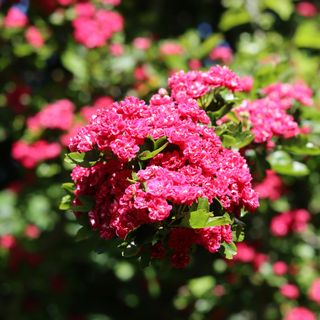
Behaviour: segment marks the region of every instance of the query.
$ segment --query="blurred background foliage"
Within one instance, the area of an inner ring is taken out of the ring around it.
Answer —
[[[145,1],[124,0],[118,7],[106,4],[107,9],[117,11],[124,17],[124,29],[116,33],[101,47],[89,48],[75,40],[72,22],[75,18],[74,1],[32,1],[27,11],[28,23],[39,28],[45,44],[37,47],[25,38],[26,26],[18,27],[6,27],[5,19],[9,9],[17,5],[18,1],[2,1],[0,20],[0,88],[0,187],[0,314],[2,319],[40,319],[101,320],[122,319],[128,316],[132,319],[228,319],[233,320],[282,319],[293,306],[302,305],[318,314],[320,302],[310,299],[310,289],[315,279],[320,278],[320,183],[320,155],[312,157],[300,155],[300,160],[308,165],[310,173],[297,178],[295,173],[280,175],[286,190],[277,200],[262,199],[259,211],[245,218],[247,225],[246,247],[242,248],[240,257],[231,262],[198,249],[190,266],[184,270],[175,270],[161,263],[142,269],[135,261],[121,257],[114,243],[98,240],[82,241],[85,235],[76,236],[80,227],[71,213],[64,214],[58,210],[59,201],[63,194],[61,183],[69,179],[68,165],[63,162],[63,150],[60,156],[39,162],[32,168],[26,168],[13,158],[11,152],[14,142],[21,140],[33,143],[41,138],[51,142],[61,141],[62,132],[57,130],[31,131],[26,120],[57,99],[70,99],[76,106],[75,117],[83,124],[80,114],[83,106],[92,105],[97,98],[108,96],[115,100],[132,94],[146,99],[160,87],[167,87],[167,77],[173,70],[208,67],[216,63],[225,63],[224,58],[216,60],[209,57],[213,49],[222,46],[229,48],[232,55],[229,67],[241,75],[251,75],[255,80],[252,92],[273,82],[303,80],[313,89],[316,107],[303,111],[304,123],[310,127],[315,140],[320,137],[319,92],[320,9],[318,1],[308,2],[310,6],[301,9],[301,1],[283,0],[227,0],[175,1],[163,0]],[[289,233],[284,237],[276,237],[270,230],[271,221],[278,213],[302,207],[310,211],[312,217],[304,231],[299,233]],[[299,294],[293,298],[281,292],[280,287],[289,282],[298,288]],[[143,49],[133,43],[137,37],[143,37],[151,43]],[[274,264],[283,261],[287,270],[283,273],[275,271]],[[169,43],[173,44],[177,53],[166,53],[162,46]],[[92,251],[93,243],[98,248],[97,252]],[[99,6],[101,1],[91,1]]]

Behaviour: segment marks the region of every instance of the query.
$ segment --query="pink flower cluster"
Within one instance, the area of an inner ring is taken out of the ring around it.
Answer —
[[[281,197],[282,194],[284,190],[284,187],[281,179],[275,172],[271,170],[267,170],[266,172],[266,176],[262,182],[255,184],[254,189],[258,194],[260,199],[265,198],[266,198],[274,201]]]
[[[233,54],[231,49],[229,46],[225,46],[221,45],[216,47],[211,51],[209,55],[210,59],[214,60],[215,61],[222,62],[223,64],[227,64],[227,65],[231,63],[233,58]]]
[[[39,140],[31,144],[29,144],[23,141],[17,141],[13,146],[12,150],[12,154],[13,158],[20,162],[24,167],[29,168],[33,168],[40,162],[46,160],[55,158],[59,156],[61,152],[61,146],[57,143],[49,143],[43,140]]]
[[[78,133],[70,140],[70,151],[84,152],[99,150],[105,154],[106,162],[101,162],[89,168],[75,167],[72,173],[72,178],[76,185],[75,204],[81,203],[81,196],[88,195],[94,198],[96,206],[88,213],[92,227],[100,232],[102,238],[118,237],[123,238],[132,230],[140,225],[163,221],[168,218],[173,211],[174,206],[190,206],[201,197],[207,198],[210,204],[216,197],[227,211],[237,214],[242,207],[253,211],[258,205],[258,197],[251,185],[251,176],[245,159],[237,152],[223,148],[220,140],[212,128],[208,127],[210,120],[194,99],[178,93],[179,99],[167,95],[163,88],[151,98],[149,105],[134,97],[129,97],[118,103],[114,103],[99,110],[92,117],[88,125],[79,129]],[[204,246],[211,252],[217,251],[222,241],[231,241],[229,227],[214,227],[195,231],[188,229],[177,231],[183,234],[190,232],[195,235],[192,242]],[[145,166],[139,169],[134,165],[139,159],[142,147],[147,139],[155,141],[162,140],[163,151],[146,160],[142,159]],[[175,252],[181,260],[173,258],[175,266],[185,265],[185,257],[189,249],[185,244],[184,256],[178,248]]]
[[[75,6],[77,17],[73,22],[74,32],[74,39],[88,48],[102,47],[102,46],[106,45],[107,41],[111,38],[113,34],[122,30],[124,22],[122,16],[116,12],[111,11],[103,9],[97,9],[93,4],[89,3],[80,3]]]
[[[230,243],[232,240],[232,233],[230,225],[221,226],[199,229],[177,228],[172,229],[169,236],[168,246],[173,252],[171,258],[171,262],[174,267],[179,268],[183,268],[188,264],[190,259],[189,256],[190,251],[193,244],[197,244],[202,246],[206,248],[209,252],[214,253],[218,251],[220,247],[222,242]]]
[[[287,139],[295,136],[299,134],[301,130],[292,115],[288,114],[287,110],[293,106],[294,101],[300,102],[302,104],[308,106],[312,104],[312,90],[303,84],[288,84],[276,83],[267,87],[262,90],[266,97],[252,101],[244,101],[242,105],[235,110],[238,115],[243,118],[248,118],[251,125],[251,130],[255,136],[255,143],[267,143],[268,146],[273,146],[272,138],[275,136],[279,136]]]
[[[255,248],[248,244],[244,242],[241,242],[237,244],[237,254],[235,255],[233,260],[236,262],[249,263],[251,264],[254,269],[254,270],[259,271],[263,264],[268,261],[268,256],[265,254],[257,251]]]
[[[280,287],[280,291],[281,295],[289,299],[296,299],[299,297],[300,293],[298,288],[296,285],[289,283],[285,283]]]
[[[272,218],[270,227],[272,235],[279,237],[283,237],[290,233],[288,232],[301,233],[307,228],[307,224],[310,219],[310,214],[307,210],[303,209],[294,209],[296,210],[287,211],[280,214]]]
[[[314,280],[310,288],[309,287],[308,295],[309,299],[315,302],[320,305],[320,278],[318,278]]]
[[[7,28],[22,28],[26,26],[28,22],[28,19],[25,13],[23,13],[20,9],[13,7],[11,8],[10,8],[4,20],[4,26]]]
[[[31,27],[28,27],[25,33],[25,37],[28,43],[34,47],[35,48],[39,48],[43,47],[45,41],[40,31],[37,27],[33,26],[29,26]]]
[[[168,83],[172,91],[172,95],[177,101],[181,97],[183,100],[185,96],[196,99],[204,95],[212,90],[216,88],[224,87],[232,91],[242,91],[242,86],[239,77],[226,66],[218,66],[218,65],[210,68],[208,72],[198,71],[191,71],[186,73],[182,71],[176,73],[169,78]]]
[[[284,320],[316,320],[316,318],[315,314],[308,309],[304,307],[295,307],[288,312],[284,318]]]
[[[74,113],[75,107],[73,103],[66,99],[62,99],[48,105],[42,110],[34,116],[29,118],[27,121],[27,126],[30,130],[49,129],[53,129],[68,130],[72,125],[74,117]]]

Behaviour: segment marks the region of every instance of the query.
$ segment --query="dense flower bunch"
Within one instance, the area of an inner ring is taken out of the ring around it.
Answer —
[[[104,9],[97,9],[93,4],[89,3],[80,3],[75,6],[76,18],[73,22],[74,32],[74,37],[76,41],[80,43],[89,48],[101,47],[104,46],[114,33],[121,31],[123,28],[123,19],[121,15],[116,12]]]
[[[20,162],[24,167],[29,168],[33,168],[40,162],[45,160],[57,158],[60,154],[62,149],[58,143],[49,143],[44,140],[39,140],[35,142],[30,144],[21,140],[16,142],[13,146],[12,150],[12,154],[13,158]]]
[[[279,214],[272,219],[270,228],[272,233],[274,236],[283,237],[287,235],[291,231],[296,233],[300,233],[306,229],[308,221],[310,220],[310,214],[307,210],[303,209],[297,209],[295,210],[287,211]]]
[[[296,136],[303,131],[295,120],[293,115],[286,112],[291,109],[295,101],[299,102],[303,105],[308,106],[312,105],[312,90],[303,84],[292,84],[275,83],[261,90],[267,96],[253,101],[244,100],[243,104],[236,109],[238,115],[243,118],[247,118],[251,126],[252,133],[254,134],[256,143],[267,143],[268,146],[273,146],[274,142],[272,141],[273,137],[282,137],[286,139]]]
[[[188,263],[188,253],[192,244],[200,244],[212,252],[216,252],[220,247],[222,242],[232,243],[230,221],[226,223],[198,226],[189,229],[185,227],[185,219],[190,213],[191,207],[205,197],[210,205],[217,201],[225,211],[237,215],[242,208],[252,211],[258,206],[258,197],[251,185],[251,176],[245,160],[238,152],[224,148],[218,136],[210,125],[210,119],[196,101],[186,94],[185,87],[178,87],[178,79],[184,75],[180,72],[169,80],[174,94],[170,97],[164,89],[160,89],[158,94],[152,96],[149,105],[134,97],[129,97],[122,101],[101,109],[92,117],[88,125],[82,127],[70,141],[71,159],[74,154],[93,153],[99,155],[93,165],[86,168],[78,165],[73,169],[72,176],[76,186],[74,206],[81,206],[82,200],[89,195],[95,203],[89,213],[90,225],[100,233],[101,237],[109,239],[113,237],[126,238],[130,232],[142,225],[153,224],[156,232],[170,225],[168,247],[173,250],[172,261],[174,266],[181,267]],[[205,84],[215,88],[226,86],[234,89],[238,79],[236,75],[226,68],[214,67],[207,72],[198,73],[202,79],[211,79]],[[209,213],[201,211],[195,211],[197,218]]]

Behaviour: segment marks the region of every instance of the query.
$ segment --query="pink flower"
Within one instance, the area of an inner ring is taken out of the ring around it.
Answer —
[[[210,58],[215,61],[219,61],[223,63],[221,64],[227,64],[227,65],[231,63],[233,58],[233,54],[231,48],[228,46],[218,46],[213,49],[209,55]]]
[[[34,116],[27,119],[27,125],[30,130],[38,130],[42,128],[45,129],[53,129],[68,130],[72,125],[74,117],[74,111],[75,107],[72,102],[66,99],[62,99],[48,105],[42,110]]]
[[[242,87],[242,90],[245,92],[250,92],[252,90],[254,81],[253,77],[249,76],[245,76],[240,78],[240,82]]]
[[[8,28],[21,28],[26,26],[28,22],[28,19],[26,15],[20,10],[14,7],[10,8],[4,20],[4,26]]]
[[[39,140],[39,141],[29,144],[23,141],[18,141],[14,143],[12,150],[12,154],[13,158],[20,162],[24,167],[29,168],[33,168],[40,162],[46,160],[55,158],[59,156],[61,151],[61,146],[57,143],[49,143],[43,140]]]
[[[44,39],[38,28],[34,26],[30,26],[26,31],[25,35],[27,42],[35,48],[39,48],[43,47],[44,43]]]
[[[119,43],[112,43],[111,45],[110,43],[109,50],[111,55],[116,57],[121,56],[123,55],[124,51],[123,45]]]
[[[159,48],[161,54],[166,56],[167,55],[182,55],[184,52],[184,50],[180,44],[173,42],[166,42],[162,44],[161,43],[160,50]]]
[[[284,318],[284,320],[316,320],[316,318],[315,314],[308,309],[304,307],[295,307],[288,312]]]
[[[188,64],[191,70],[197,70],[201,68],[202,64],[200,60],[196,59],[191,59]]]
[[[26,226],[25,230],[25,234],[28,238],[33,239],[34,239],[38,238],[41,232],[39,228],[35,225],[30,224]]]
[[[241,243],[237,243],[237,253],[234,257],[234,260],[246,263],[252,262],[254,258],[255,254],[255,252],[254,248],[250,247],[250,246],[243,242],[239,242]]]
[[[308,291],[308,295],[309,299],[317,303],[318,304],[320,304],[320,278],[318,278],[314,280],[311,286]]]
[[[119,5],[121,2],[121,0],[101,0],[103,3],[108,4],[115,6]]]
[[[266,172],[266,176],[263,181],[255,185],[254,190],[259,194],[259,198],[266,198],[272,200],[276,200],[281,197],[282,194],[284,190],[284,187],[281,179],[275,172],[271,170],[267,170]]]
[[[146,37],[138,37],[133,40],[133,46],[138,49],[142,50],[146,50],[150,48],[151,44],[151,39]]]
[[[296,6],[296,12],[300,15],[306,17],[313,17],[317,15],[318,11],[317,7],[312,3],[308,1],[301,1],[303,2],[299,2]]]
[[[109,39],[113,36],[113,34],[122,30],[123,28],[123,19],[121,15],[115,12],[102,9],[96,9],[91,7],[93,6],[88,6],[89,10],[86,13],[86,7],[79,7],[79,5],[76,9],[79,15],[73,22],[74,32],[74,37],[76,41],[80,43],[89,48],[101,47],[105,45]]]
[[[291,231],[297,233],[301,233],[307,228],[307,224],[310,219],[310,214],[307,210],[303,209],[296,209],[290,211],[284,212],[272,218],[270,227],[271,233],[275,236],[282,237],[287,235]]]
[[[273,264],[273,270],[274,274],[279,275],[277,276],[281,276],[287,273],[288,269],[288,267],[286,263],[282,261],[278,261]]]
[[[15,247],[17,242],[15,237],[13,235],[9,234],[5,234],[5,235],[0,236],[0,247],[4,248],[5,249],[10,249],[14,247]]]
[[[297,299],[299,296],[299,291],[296,285],[288,283],[286,283],[280,287],[280,293],[285,297],[289,299]]]

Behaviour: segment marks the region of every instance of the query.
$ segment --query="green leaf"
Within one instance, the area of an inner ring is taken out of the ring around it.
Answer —
[[[316,49],[320,49],[320,43],[319,30],[320,32],[317,22],[313,21],[305,21],[299,25],[293,39],[294,44],[299,47]]]
[[[244,240],[245,236],[245,224],[239,220],[237,219],[235,219],[235,223],[232,226],[233,241],[237,242],[241,242]]]
[[[73,195],[75,190],[75,184],[71,182],[67,182],[69,183],[64,183],[62,184],[62,188],[66,190],[69,194]]]
[[[72,204],[72,199],[71,195],[66,195],[62,197],[59,207],[60,210],[67,210],[71,208]]]
[[[122,252],[122,256],[125,257],[132,257],[137,256],[140,250],[140,246],[139,246],[133,241],[129,243],[125,243],[121,246],[123,246]]]
[[[222,136],[222,141],[223,147],[228,148],[230,148],[236,145],[237,141],[235,137],[234,137],[230,135],[226,134]]]
[[[206,210],[206,212],[209,212],[210,208],[210,205],[208,199],[204,197],[202,197],[198,199],[197,210]]]
[[[61,59],[63,64],[66,69],[70,71],[73,75],[83,81],[87,79],[88,77],[88,70],[86,62],[87,60],[77,52],[76,52],[72,49],[70,48],[62,54]]]
[[[314,145],[313,143],[308,141],[308,140],[301,137],[298,137],[293,139],[287,140],[283,143],[283,146],[284,150],[297,155],[319,155],[320,153],[320,149],[319,147]]]
[[[92,230],[89,229],[85,227],[81,227],[77,232],[76,236],[75,237],[75,241],[82,241],[87,239],[91,237],[92,237]]]
[[[167,141],[167,137],[165,136],[158,138],[155,142],[153,139],[154,143],[154,150],[158,149],[164,145]]]
[[[201,276],[203,277],[196,278],[189,280],[188,285],[188,287],[190,291],[195,297],[200,298],[205,294],[214,288],[215,282],[215,280],[213,276]]]
[[[280,0],[282,1],[276,0],[264,0],[264,5],[268,8],[277,13],[282,20],[288,20],[293,12],[294,11],[294,7],[291,0]]]
[[[100,159],[101,161],[100,152],[97,150],[93,150],[83,153],[75,152],[69,153],[65,155],[65,160],[67,163],[74,164],[84,167],[88,168],[94,166]]]
[[[236,143],[234,146],[234,148],[240,149],[250,144],[254,139],[254,135],[249,131],[246,131],[239,133],[236,137],[237,142]]]
[[[226,259],[233,259],[233,257],[237,252],[237,248],[234,242],[228,243],[224,242],[221,245],[223,255],[224,254]]]
[[[230,216],[226,213],[222,216],[213,216],[213,214],[205,209],[200,209],[198,210],[189,212],[183,219],[181,222],[180,226],[195,229],[199,229],[203,228],[216,226],[227,225],[232,223]]]
[[[224,12],[221,18],[219,25],[219,27],[222,31],[226,31],[237,26],[251,22],[250,21],[250,16],[248,12],[244,9],[240,9],[236,10],[228,10]]]
[[[138,158],[143,161],[148,160],[152,158],[158,154],[162,151],[168,146],[169,142],[167,142],[164,144],[159,148],[153,151],[147,150],[144,151],[138,155]]]
[[[268,156],[267,160],[270,164],[272,169],[275,171],[280,174],[294,176],[304,176],[309,174],[309,170],[307,166],[306,165],[302,163],[297,161],[293,161],[289,154],[287,152],[283,151],[276,151],[274,152]]]
[[[195,58],[201,59],[207,56],[215,46],[217,46],[222,39],[222,37],[220,34],[216,34],[216,33],[210,36],[199,46],[197,51],[195,53]]]

